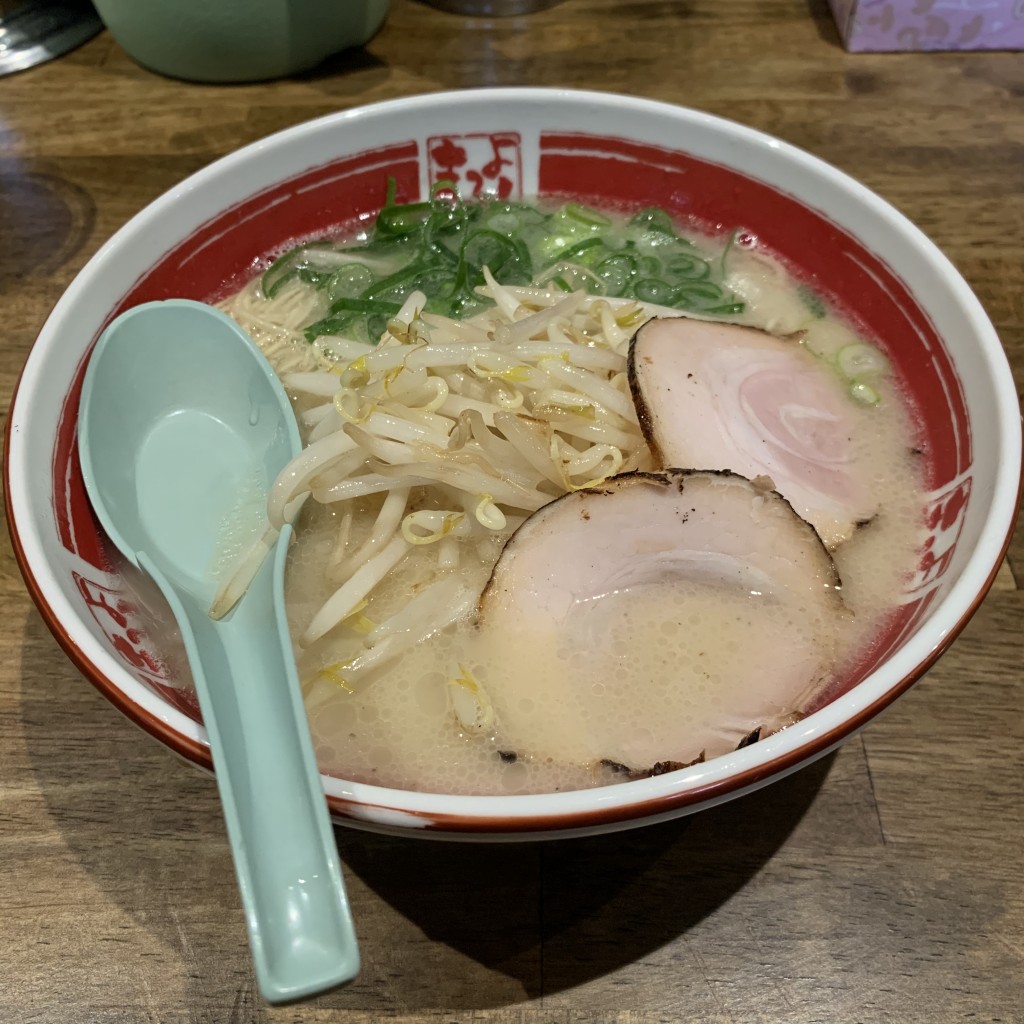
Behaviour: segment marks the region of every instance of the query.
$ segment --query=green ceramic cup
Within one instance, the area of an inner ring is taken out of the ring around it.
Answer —
[[[242,82],[279,78],[312,68],[329,56],[346,48],[361,45],[373,36],[386,17],[390,0],[93,0],[101,19],[124,50],[141,65],[167,76],[201,82]]]

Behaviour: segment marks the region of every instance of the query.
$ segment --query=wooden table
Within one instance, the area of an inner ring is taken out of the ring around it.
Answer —
[[[121,719],[67,662],[25,593],[4,535],[0,620],[0,1022],[117,1022],[482,1021],[491,1024],[705,1022],[885,1022],[1024,1021],[1024,649],[1022,634],[1024,538],[1016,540],[992,593],[956,645],[905,699],[836,755],[754,796],[676,823],[603,838],[522,846],[491,847],[399,841],[339,830],[365,965],[354,985],[301,1006],[271,1009],[256,994],[215,787]],[[368,101],[463,86],[529,84],[602,88],[672,101],[734,118],[806,148],[867,183],[924,228],[963,271],[998,327],[1021,385],[1024,361],[1024,55],[1001,53],[850,55],[842,50],[824,0],[570,0],[527,18],[475,21],[397,0],[388,24],[364,50],[343,54],[315,73],[259,86],[207,87],[168,81],[135,66],[106,33],[60,60],[0,81],[0,370],[5,408],[24,358],[49,309],[77,271],[115,229],[160,193],[225,152],[279,128]]]

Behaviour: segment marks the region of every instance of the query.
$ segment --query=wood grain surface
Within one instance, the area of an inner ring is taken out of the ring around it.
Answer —
[[[502,848],[404,841],[337,831],[362,945],[364,971],[352,986],[298,1006],[269,1009],[254,990],[241,914],[214,786],[123,720],[71,666],[29,602],[4,535],[0,607],[0,1022],[90,1024],[209,1022],[484,1022],[490,1024],[861,1022],[1024,1022],[1024,644],[1022,636],[1024,537],[1017,535],[993,591],[955,646],[908,696],[837,754],[753,796],[678,822],[602,838]],[[106,33],[59,60],[0,81],[0,386],[6,407],[32,340],[61,291],[108,236],[149,201],[210,161],[273,130],[365,102],[449,88],[521,84],[602,88],[671,101],[733,118],[807,149],[866,183],[924,228],[976,290],[1001,334],[1020,388],[1024,375],[1024,55],[1007,53],[853,55],[843,52],[824,0],[568,0],[525,18],[470,20],[411,0],[396,0],[388,23],[364,49],[340,55],[313,73],[261,85],[210,87],[170,81],[137,67]]]

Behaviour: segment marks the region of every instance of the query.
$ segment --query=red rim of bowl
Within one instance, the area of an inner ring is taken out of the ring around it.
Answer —
[[[330,811],[349,824],[386,828],[388,816],[400,815],[396,828],[408,833],[408,825],[449,834],[500,834],[521,838],[525,835],[633,824],[659,816],[682,813],[717,800],[738,795],[769,780],[777,778],[829,751],[869,722],[913,685],[947,649],[980,605],[995,578],[1013,532],[1012,518],[998,557],[991,564],[988,575],[953,625],[918,664],[875,700],[857,710],[838,725],[760,763],[681,789],[669,789],[643,800],[616,802],[594,808],[522,815],[461,814],[393,807],[389,804],[328,793]],[[9,496],[6,509],[13,550],[29,591],[49,629],[84,676],[128,718],[180,756],[206,770],[213,770],[207,745],[177,731],[173,726],[132,700],[88,656],[58,619],[26,554]],[[5,431],[5,489],[11,495],[10,454],[13,417],[9,416]],[[756,132],[704,115],[697,115],[708,123],[724,125],[761,140],[774,141]],[[415,106],[415,101],[401,100],[360,109],[366,111],[388,107]],[[680,109],[646,101],[633,101],[644,107],[689,114]],[[475,90],[521,96],[543,90]],[[828,166],[792,147],[784,147],[820,168]],[[13,411],[23,384],[24,368],[10,405]],[[427,103],[466,94],[444,94],[419,100]],[[532,797],[499,797],[498,801],[531,801]],[[395,791],[366,786],[368,793],[388,794]],[[402,797],[423,796],[427,802],[432,795],[401,792]],[[1019,505],[1022,477],[1017,474],[1017,501]],[[829,172],[850,184],[851,180],[828,167]],[[486,803],[496,798],[459,798]],[[621,99],[600,95],[601,100]],[[791,200],[808,209],[802,201]]]

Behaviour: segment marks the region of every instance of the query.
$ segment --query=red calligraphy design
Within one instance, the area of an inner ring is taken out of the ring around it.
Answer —
[[[922,590],[933,588],[946,572],[951,564],[962,529],[971,490],[971,477],[968,476],[956,482],[935,496],[925,511],[925,523],[930,533],[924,544],[917,569],[907,587],[907,594],[914,594]]]
[[[504,200],[522,197],[521,137],[515,131],[431,137],[427,142],[430,182],[453,181],[464,199],[479,198],[489,196]]]
[[[449,137],[444,137],[438,140],[429,140],[428,148],[431,165],[431,184],[441,181],[450,181],[457,184],[461,177],[458,169],[464,167],[467,161],[467,155],[465,149],[459,146]]]
[[[126,664],[144,681],[154,682],[168,679],[168,674],[163,664],[146,649],[147,639],[145,631],[137,619],[134,607],[117,591],[88,579],[76,572],[72,572],[72,577],[89,610],[114,649]],[[143,672],[154,678],[149,680]]]

